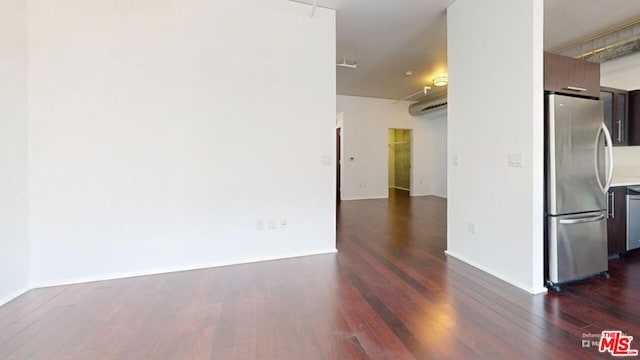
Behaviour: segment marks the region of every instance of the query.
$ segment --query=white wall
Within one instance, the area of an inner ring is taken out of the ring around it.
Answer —
[[[332,164],[335,150],[335,12],[320,8],[310,20],[310,6],[280,0],[206,1],[202,0],[78,1],[32,0],[28,7],[30,144],[31,232],[33,247],[33,281],[35,285],[73,282],[335,251],[335,168]],[[279,227],[281,218],[287,220],[286,229],[268,229],[270,218]],[[257,230],[258,219],[265,220],[265,230]]]
[[[411,196],[429,195],[446,196],[446,151],[447,113],[445,109],[417,117],[409,116],[408,107],[412,102],[339,95],[337,101],[337,109],[343,113],[342,156],[342,198],[346,200],[353,199],[384,198],[388,196],[388,128],[412,129],[412,162],[413,160],[411,191]]]
[[[622,57],[616,59],[601,63],[601,84],[605,86],[627,90],[635,90],[640,89],[640,52]]]
[[[26,3],[22,0],[5,0],[0,5],[0,60],[0,305],[28,289],[29,271],[28,212],[27,169],[27,126],[26,57],[27,53],[26,28]]]
[[[447,10],[449,86],[448,99],[448,144],[450,164],[448,174],[448,254],[471,264],[530,292],[543,292],[543,166],[543,0],[522,1],[504,0],[489,1],[457,0]],[[509,152],[524,154],[524,168],[507,168]],[[469,221],[477,223],[475,235],[468,232]],[[453,166],[452,158],[459,155],[459,166]],[[502,56],[504,49],[509,49],[509,56]]]
[[[635,176],[640,176],[640,146],[620,146],[616,147],[613,147],[613,155],[615,168],[613,173],[622,175],[631,173]]]
[[[624,167],[640,168],[640,146],[620,146],[616,147],[613,147],[614,157],[614,162],[616,169]],[[640,176],[640,174],[636,175]]]

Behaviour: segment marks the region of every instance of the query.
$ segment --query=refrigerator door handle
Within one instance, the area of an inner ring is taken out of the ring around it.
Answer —
[[[614,167],[613,158],[613,141],[610,133],[605,124],[603,122],[602,127],[605,137],[608,144],[607,148],[608,160],[608,168],[607,181],[603,193],[607,193],[611,185],[612,181]]]
[[[601,126],[596,133],[594,149],[594,166],[597,183],[598,183],[599,187],[603,193],[607,193],[604,190],[604,185],[602,184],[601,177],[599,169],[599,149],[598,145],[603,131],[603,127]]]
[[[609,131],[603,122],[601,126],[598,130],[595,141],[594,164],[595,172],[597,181],[600,188],[605,195],[608,191],[612,182],[613,170],[613,142]],[[607,152],[608,158],[608,172],[606,176],[606,181],[604,185],[600,178],[599,168],[598,164],[599,158],[599,149],[598,145],[600,137],[604,132]]]
[[[593,222],[599,221],[604,219],[606,217],[602,214],[599,215],[581,218],[566,219],[562,219],[558,222],[561,224],[579,224]]]

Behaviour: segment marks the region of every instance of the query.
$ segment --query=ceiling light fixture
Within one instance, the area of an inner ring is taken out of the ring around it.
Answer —
[[[414,73],[410,70],[407,70],[404,75],[407,76],[412,76],[413,74]]]
[[[446,75],[438,75],[440,76],[436,76],[433,80],[433,85],[436,86],[444,86],[448,84],[448,76]]]

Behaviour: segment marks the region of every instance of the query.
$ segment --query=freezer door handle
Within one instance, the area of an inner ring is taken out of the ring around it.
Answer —
[[[605,215],[601,214],[599,215],[581,218],[566,219],[562,219],[558,222],[561,224],[579,224],[593,222],[599,221],[604,219]]]

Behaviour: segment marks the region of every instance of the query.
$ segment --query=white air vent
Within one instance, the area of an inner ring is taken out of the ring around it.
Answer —
[[[438,98],[434,100],[433,98],[424,100],[413,104],[409,106],[409,113],[413,116],[419,116],[437,110],[446,108],[447,104],[447,99],[446,95]]]

